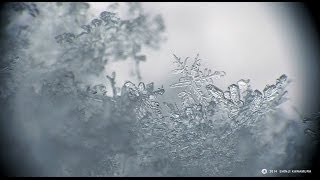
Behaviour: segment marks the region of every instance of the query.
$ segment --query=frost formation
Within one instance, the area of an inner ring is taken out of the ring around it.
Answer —
[[[281,112],[278,106],[286,101],[288,78],[285,74],[280,76],[273,85],[268,85],[261,91],[251,89],[250,79],[241,79],[224,90],[216,86],[214,82],[226,76],[225,71],[215,71],[201,66],[201,60],[198,54],[191,63],[189,58],[182,59],[174,54],[173,57],[176,68],[172,71],[180,79],[168,87],[159,86],[152,82],[135,84],[129,81],[120,86],[116,83],[116,72],[106,72],[105,67],[111,62],[132,59],[136,66],[136,77],[141,81],[139,63],[147,60],[147,56],[141,52],[143,47],[159,48],[162,41],[165,28],[161,15],[152,16],[144,12],[140,3],[127,3],[129,19],[121,19],[115,11],[121,6],[117,3],[112,4],[96,18],[88,15],[89,3],[64,3],[60,2],[55,4],[41,3],[11,3],[8,9],[21,14],[27,12],[32,18],[26,25],[20,24],[10,25],[13,30],[1,40],[6,44],[1,50],[5,56],[4,61],[5,66],[1,68],[1,80],[5,80],[5,86],[1,87],[1,99],[12,103],[16,113],[14,117],[19,124],[23,124],[24,141],[32,142],[30,146],[34,151],[35,163],[44,167],[42,172],[35,172],[35,174],[55,176],[216,176],[238,175],[237,169],[253,161],[251,156],[241,149],[244,134],[251,138],[256,151],[267,151],[270,145],[261,143],[264,136],[263,128],[268,117]],[[171,89],[177,90],[178,101],[162,99],[173,99],[165,95]],[[98,77],[102,75],[106,82],[93,84],[89,77]],[[43,38],[49,43],[44,48],[37,45]],[[280,150],[285,151],[288,146],[278,141]],[[44,37],[40,34],[48,31],[47,26],[55,28]],[[316,135],[311,129],[306,129],[306,133]],[[20,16],[15,13],[11,13],[13,19]],[[64,20],[60,22],[51,17],[58,17]],[[269,166],[275,166],[283,162],[275,162]],[[281,137],[279,141],[287,141],[286,137]],[[259,154],[252,157],[260,158],[264,156]],[[107,95],[108,89],[112,91],[111,96]],[[25,14],[25,18],[31,18]]]

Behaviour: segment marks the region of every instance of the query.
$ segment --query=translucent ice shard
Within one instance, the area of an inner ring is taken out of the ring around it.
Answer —
[[[189,86],[191,85],[191,82],[189,81],[180,81],[182,82],[175,83],[169,86],[172,88],[175,88]]]
[[[231,101],[235,104],[240,104],[240,96],[239,87],[235,84],[233,84],[228,87],[229,88],[230,96]]]
[[[241,101],[245,102],[246,98],[246,96],[250,94],[251,93],[250,90],[250,86],[249,84],[250,80],[248,79],[246,80],[242,79],[237,82],[239,88],[239,92],[241,96]]]
[[[273,100],[278,94],[277,89],[275,85],[267,85],[263,91],[264,92],[264,96],[267,101]]]
[[[250,107],[251,111],[253,111],[254,112],[259,110],[261,106],[261,104],[263,101],[263,97],[262,93],[258,90],[255,90],[253,93],[253,99],[251,105],[251,109]]]

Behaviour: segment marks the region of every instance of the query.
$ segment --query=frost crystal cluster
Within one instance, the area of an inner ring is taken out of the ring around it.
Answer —
[[[164,39],[163,34],[165,30],[164,21],[160,15],[153,16],[144,12],[140,3],[126,3],[128,18],[122,18],[116,11],[122,6],[114,2],[96,17],[89,13],[90,5],[86,3],[44,3],[8,3],[7,16],[14,22],[5,22],[6,31],[1,32],[1,42],[7,45],[0,48],[1,52],[4,56],[0,71],[0,77],[4,84],[0,89],[0,99],[3,104],[3,112],[9,114],[6,123],[16,125],[7,132],[16,132],[11,138],[22,145],[27,144],[21,148],[12,147],[14,156],[21,154],[35,167],[30,175],[57,176],[214,176],[243,175],[244,169],[253,169],[245,175],[260,175],[260,168],[277,167],[287,163],[283,154],[294,145],[288,143],[296,127],[283,119],[280,105],[287,100],[286,87],[290,81],[286,75],[280,76],[274,84],[266,86],[262,91],[251,88],[249,79],[241,79],[224,89],[217,87],[214,82],[226,76],[225,72],[203,67],[198,54],[195,58],[183,58],[173,55],[173,62],[177,67],[172,71],[177,77],[177,81],[167,87],[158,85],[153,82],[146,83],[142,82],[136,84],[127,80],[122,86],[116,83],[118,72],[106,71],[107,66],[117,61],[132,60],[135,64],[135,76],[139,81],[143,78],[140,74],[139,63],[147,60],[147,55],[143,54],[143,48],[148,47],[155,49],[159,48]],[[274,125],[269,125],[274,121],[280,125],[289,124],[280,131],[273,130]],[[316,138],[320,133],[308,128],[304,132]],[[104,82],[97,82],[102,75]]]
[[[129,13],[132,17],[129,19],[120,19],[115,12],[106,11],[101,12],[99,16],[91,20],[90,23],[81,26],[82,31],[78,33],[72,33],[68,32],[55,36],[56,42],[62,45],[65,50],[65,55],[62,59],[62,61],[81,61],[81,67],[76,67],[81,70],[90,72],[91,73],[99,75],[104,68],[104,65],[109,61],[113,61],[124,60],[130,58],[135,61],[136,67],[136,76],[141,79],[139,68],[140,61],[146,61],[146,55],[140,53],[142,46],[146,46],[154,48],[158,48],[159,42],[163,41],[162,33],[165,29],[163,22],[162,17],[158,15],[151,17],[143,12],[141,5],[133,3],[129,3]],[[113,5],[111,10],[114,11],[118,6]],[[87,55],[83,57],[83,53]]]
[[[161,167],[174,166],[181,167],[181,174],[192,176],[194,172],[191,170],[198,169],[204,175],[210,176],[215,175],[227,175],[229,172],[225,169],[230,169],[234,162],[240,161],[235,151],[235,137],[231,136],[242,128],[255,126],[255,122],[260,120],[271,111],[284,101],[285,89],[288,82],[285,74],[281,76],[274,85],[268,86],[261,92],[257,90],[254,91],[250,89],[249,80],[240,80],[235,84],[230,85],[226,92],[213,85],[214,79],[222,77],[227,73],[220,71],[213,71],[206,68],[201,70],[200,61],[197,55],[194,61],[189,67],[187,63],[188,58],[183,61],[175,55],[175,62],[179,68],[174,70],[174,73],[182,75],[177,83],[171,85],[170,88],[181,88],[182,91],[177,95],[181,100],[180,108],[176,103],[153,101],[157,98],[154,94],[160,95],[165,91],[161,89],[154,92],[153,91],[153,83],[146,86],[141,82],[137,87],[129,82],[124,85],[123,90],[121,96],[129,96],[129,101],[134,105],[137,119],[135,126],[135,132],[137,132],[137,140],[138,156],[142,164],[147,167],[150,166],[156,153],[160,153],[169,165],[159,162]],[[162,93],[154,93],[160,91]]]
[[[176,95],[181,99],[181,103],[175,102],[161,102],[157,100],[159,96],[163,96],[165,92],[163,87],[156,89],[154,87],[154,83],[145,84],[142,82],[136,85],[129,81],[124,84],[119,95],[112,97],[108,97],[104,96],[106,87],[103,85],[97,85],[93,87],[90,94],[95,95],[96,99],[102,102],[112,102],[111,112],[111,117],[126,117],[132,137],[135,138],[131,141],[134,145],[131,153],[139,167],[147,168],[154,165],[162,174],[190,176],[197,175],[209,176],[230,174],[235,162],[239,163],[243,161],[237,154],[236,149],[237,133],[246,128],[254,128],[257,121],[262,121],[271,112],[276,110],[277,106],[284,102],[286,93],[285,88],[288,82],[286,75],[281,76],[274,85],[266,86],[262,93],[258,90],[253,91],[250,87],[249,80],[239,80],[237,83],[230,85],[227,91],[223,91],[214,85],[214,80],[222,77],[227,74],[222,71],[213,71],[210,69],[201,69],[201,61],[198,56],[194,60],[189,67],[187,58],[183,61],[175,55],[174,56],[177,67],[173,72],[181,75],[178,82],[169,86],[172,88],[179,88],[182,90]],[[169,172],[176,168],[180,169],[179,172]]]

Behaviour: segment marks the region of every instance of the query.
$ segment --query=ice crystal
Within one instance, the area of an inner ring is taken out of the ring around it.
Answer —
[[[187,58],[183,61],[175,55],[174,58],[178,67],[173,72],[183,75],[181,76],[178,83],[171,84],[170,87],[184,89],[176,95],[181,99],[181,106],[176,103],[164,102],[159,102],[157,97],[165,93],[164,87],[154,90],[154,83],[145,84],[141,81],[137,86],[133,83],[128,81],[122,87],[120,96],[115,96],[112,98],[114,103],[114,114],[135,114],[136,120],[132,121],[132,131],[135,135],[135,151],[138,157],[139,166],[147,167],[155,163],[160,163],[160,159],[155,159],[160,152],[164,164],[160,165],[159,170],[163,170],[171,167],[180,167],[182,175],[195,175],[191,173],[193,169],[200,169],[202,175],[226,175],[232,172],[225,170],[232,167],[232,162],[238,162],[242,161],[236,154],[236,136],[229,136],[239,133],[243,129],[251,127],[265,115],[282,103],[286,93],[285,88],[288,82],[285,74],[281,76],[274,85],[266,86],[262,93],[257,90],[251,90],[248,80],[241,79],[236,83],[229,86],[226,92],[213,85],[215,79],[222,77],[226,74],[222,71],[217,71],[213,72],[209,69],[201,70],[199,55],[196,58],[189,69],[187,63]],[[178,175],[180,173],[166,171],[167,174]],[[126,112],[122,111],[126,108]]]
[[[206,175],[215,175],[219,174],[219,166],[225,168],[232,165],[227,161],[219,161],[218,158],[229,159],[236,159],[234,148],[234,143],[228,138],[235,138],[228,136],[237,132],[242,128],[247,127],[254,126],[255,121],[258,121],[262,115],[266,115],[268,111],[280,104],[283,97],[286,91],[284,90],[287,82],[287,78],[284,74],[278,79],[275,85],[268,86],[264,89],[263,94],[257,90],[253,91],[250,89],[249,80],[241,80],[229,86],[228,91],[224,92],[213,84],[213,78],[224,76],[225,72],[219,71],[212,72],[206,69],[202,72],[200,69],[200,61],[197,55],[190,69],[188,67],[186,58],[183,62],[175,55],[175,60],[179,67],[173,73],[183,74],[178,83],[169,86],[174,88],[183,87],[183,91],[177,94],[181,99],[182,108],[167,102],[162,103],[168,110],[168,115],[162,115],[158,117],[150,117],[146,119],[141,119],[141,115],[138,114],[139,121],[137,123],[139,135],[138,141],[143,151],[152,152],[161,150],[172,163],[182,163],[187,172],[196,167],[202,169]],[[144,112],[148,105],[141,102],[139,106],[140,112]],[[145,159],[146,154],[141,154],[141,158]],[[134,97],[139,96],[136,89]],[[204,89],[208,92],[206,93],[200,89]],[[137,89],[131,83],[132,88]],[[226,152],[221,155],[220,152]],[[210,161],[205,160],[210,158]]]

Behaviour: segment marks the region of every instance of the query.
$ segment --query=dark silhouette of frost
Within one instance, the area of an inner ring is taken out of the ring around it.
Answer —
[[[131,18],[132,19],[120,19],[115,12],[105,11],[100,13],[99,17],[92,20],[90,24],[80,26],[84,30],[78,34],[68,32],[55,36],[57,43],[62,44],[66,52],[64,55],[65,60],[74,59],[85,61],[92,58],[96,59],[92,63],[100,63],[98,64],[93,64],[90,66],[90,73],[98,74],[104,69],[100,69],[109,61],[114,61],[125,60],[129,58],[135,61],[136,69],[135,74],[140,81],[141,77],[139,67],[140,62],[146,61],[146,55],[140,54],[142,46],[145,46],[153,48],[158,48],[160,43],[164,40],[162,36],[165,28],[161,15],[157,15],[153,17],[144,13],[140,3],[128,3],[129,8],[128,12]],[[91,58],[83,58],[84,56],[79,57],[76,55],[83,51],[87,54],[91,54]],[[85,69],[85,71],[89,71],[89,69]]]

